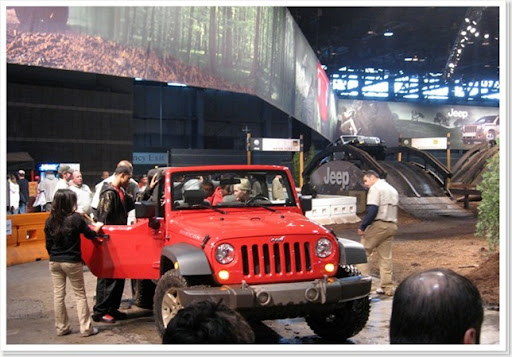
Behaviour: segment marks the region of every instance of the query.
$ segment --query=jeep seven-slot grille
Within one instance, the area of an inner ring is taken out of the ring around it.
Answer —
[[[466,125],[464,128],[464,132],[476,132],[477,130],[477,126],[475,125]]]
[[[312,270],[311,263],[311,250],[309,242],[301,243],[296,242],[292,243],[280,243],[244,245],[241,248],[242,253],[243,273],[245,276],[250,275],[263,275],[287,273],[293,273]]]

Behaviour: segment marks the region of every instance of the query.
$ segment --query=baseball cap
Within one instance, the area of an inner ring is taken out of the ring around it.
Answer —
[[[245,178],[241,178],[240,180],[240,184],[238,184],[239,188],[239,189],[243,190],[250,191],[251,189],[250,181],[249,180]]]
[[[63,164],[65,165],[60,165],[58,169],[58,173],[62,175],[64,172],[73,173],[73,169],[70,168],[70,166]]]
[[[19,170],[18,173],[20,175],[25,175],[25,171],[23,170]]]

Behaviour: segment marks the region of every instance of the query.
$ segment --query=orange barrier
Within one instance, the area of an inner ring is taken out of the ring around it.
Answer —
[[[6,217],[7,223],[11,228],[11,232],[6,236],[7,252],[7,266],[36,261],[49,259],[45,246],[44,224],[49,215],[49,212],[44,212],[40,213],[33,213],[10,215]]]

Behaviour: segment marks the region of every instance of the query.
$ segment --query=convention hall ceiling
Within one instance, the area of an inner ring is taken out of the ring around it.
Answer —
[[[355,69],[373,68],[387,70],[394,74],[401,70],[410,74],[444,73],[445,80],[461,79],[468,81],[476,79],[499,79],[499,7],[318,7],[289,7],[290,12],[314,50],[322,64],[326,65],[328,74],[336,73],[339,68],[348,67]]]

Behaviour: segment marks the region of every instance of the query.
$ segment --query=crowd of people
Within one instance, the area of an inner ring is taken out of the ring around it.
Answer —
[[[99,332],[91,321],[109,324],[127,318],[127,314],[119,310],[125,283],[124,279],[97,278],[96,300],[91,313],[87,304],[80,245],[80,234],[89,239],[96,239],[104,224],[128,225],[128,212],[133,209],[136,198],[143,199],[150,197],[158,179],[157,170],[152,170],[137,183],[132,177],[134,168],[128,160],[120,160],[112,176],[105,172],[93,191],[83,181],[81,172],[66,165],[60,165],[57,176],[48,171],[38,186],[39,193],[44,196],[42,208],[50,213],[44,228],[54,293],[55,326],[58,337],[72,333],[65,302],[66,280],[70,282],[75,298],[81,337],[93,336]],[[397,213],[398,195],[395,189],[373,171],[367,171],[363,177],[363,182],[369,190],[366,214],[358,231],[369,258],[375,250],[379,259],[381,285],[375,293],[393,296],[389,335],[391,344],[479,344],[483,319],[483,305],[479,291],[470,280],[448,269],[433,269],[412,274],[400,283],[395,291],[392,281],[391,250],[392,241],[397,229]],[[162,340],[163,344],[204,343],[255,343],[255,335],[247,321],[238,313],[219,301],[200,301],[181,309],[168,325]],[[24,170],[19,170],[17,175],[9,175],[7,212],[11,214],[26,213],[29,202],[29,189]],[[207,182],[202,182],[200,186],[212,201],[231,194],[239,201],[245,202],[253,189],[248,180],[242,180],[231,189],[228,185],[215,188]],[[279,195],[279,177],[275,178],[273,185]],[[367,266],[359,266],[363,273],[368,274]]]

